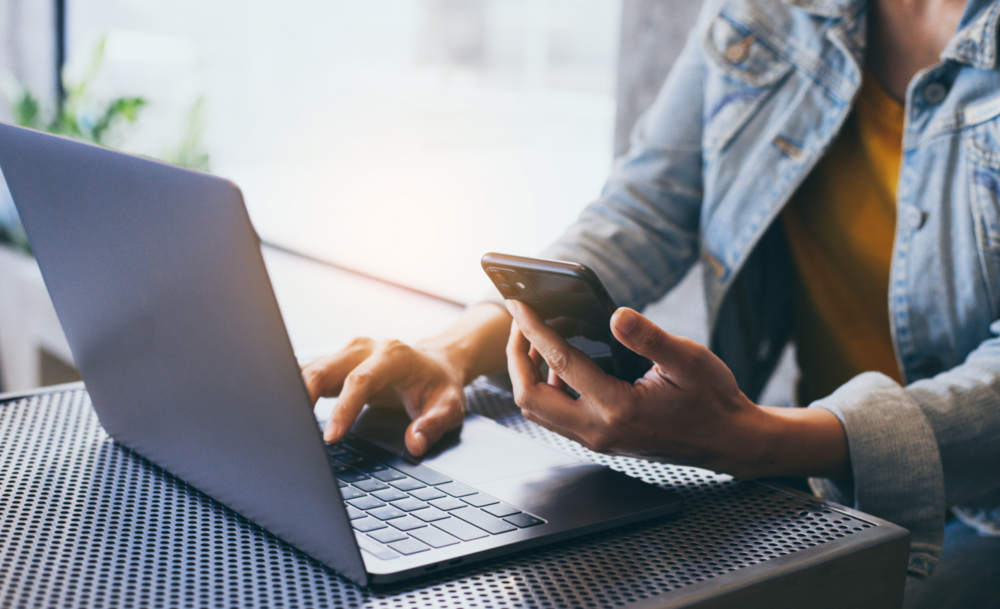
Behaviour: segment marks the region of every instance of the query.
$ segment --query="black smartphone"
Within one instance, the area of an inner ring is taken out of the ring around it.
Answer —
[[[544,260],[488,252],[481,260],[482,267],[505,299],[514,299],[526,304],[572,345],[591,357],[606,373],[631,383],[643,375],[651,366],[651,362],[627,348],[615,339],[610,329],[610,320],[617,307],[595,273],[584,265],[567,262]]]

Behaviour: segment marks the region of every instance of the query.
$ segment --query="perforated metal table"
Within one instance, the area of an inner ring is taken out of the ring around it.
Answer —
[[[448,572],[438,573],[393,589],[363,590],[134,453],[113,443],[99,424],[82,387],[66,386],[0,402],[0,607],[80,606],[103,607],[201,606],[327,607],[660,607],[896,607],[901,606],[909,535],[904,529],[858,512],[764,484],[742,482],[701,470],[598,455],[524,420],[508,397],[479,385],[470,389],[470,409],[528,435],[681,493],[686,503],[679,514]]]

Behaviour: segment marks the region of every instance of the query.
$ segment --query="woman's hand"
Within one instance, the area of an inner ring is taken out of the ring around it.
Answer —
[[[740,391],[731,372],[713,353],[691,340],[671,335],[631,309],[619,308],[610,324],[615,337],[627,347],[655,362],[645,376],[630,384],[605,374],[590,358],[568,344],[525,305],[509,299],[507,307],[515,319],[508,342],[507,357],[515,398],[526,418],[599,452],[645,458],[701,467],[747,479],[772,475],[809,475],[850,476],[846,439],[838,419],[829,410],[766,408],[755,405]],[[552,384],[546,383],[538,369],[543,360],[549,365]],[[561,389],[562,380],[581,395],[576,401]]]
[[[490,372],[503,365],[503,345],[510,317],[502,308],[492,304],[469,308],[454,325],[439,336],[422,341],[412,347],[394,339],[379,342],[366,338],[355,339],[344,350],[302,366],[302,372],[307,388],[314,403],[321,397],[339,397],[324,431],[325,442],[338,442],[345,436],[366,403],[377,407],[403,407],[413,421],[406,430],[405,439],[407,450],[414,455],[421,455],[447,432],[460,426],[465,416],[464,385],[481,374]]]
[[[442,358],[424,350],[393,340],[377,342],[367,338],[356,338],[342,351],[303,366],[302,371],[307,387],[314,402],[321,397],[340,397],[323,432],[326,442],[337,442],[343,438],[366,403],[377,407],[402,406],[413,421],[407,428],[405,442],[410,454],[421,455],[446,432],[459,426],[464,418],[465,404],[463,375]]]

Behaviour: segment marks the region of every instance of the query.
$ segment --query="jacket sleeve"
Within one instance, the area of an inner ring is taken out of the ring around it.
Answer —
[[[699,20],[654,102],[633,129],[629,152],[618,160],[598,200],[587,207],[576,222],[553,244],[543,251],[541,257],[585,264],[597,273],[617,304],[641,308],[662,296],[681,279],[697,258],[699,250],[698,230],[702,196],[703,57],[699,42],[704,22],[714,2],[707,2]]]
[[[813,489],[831,500],[854,504],[857,509],[882,517],[909,529],[912,535],[909,573],[921,577],[929,576],[937,562],[943,542],[946,508],[995,496],[1000,486],[1000,337],[1000,321],[995,321],[990,328],[994,337],[985,341],[959,365],[934,377],[902,387],[882,374],[870,372],[857,376],[828,397],[811,404],[836,413],[846,429],[853,472],[853,484],[814,479]],[[989,510],[958,509],[959,514],[984,520],[977,529],[990,534]]]

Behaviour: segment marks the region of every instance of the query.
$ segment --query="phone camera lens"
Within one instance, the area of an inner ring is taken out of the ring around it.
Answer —
[[[492,279],[497,282],[504,283],[508,280],[505,274],[499,271],[493,271],[491,274]]]
[[[504,284],[499,284],[498,288],[502,295],[506,298],[512,298],[518,295],[518,291],[511,286]]]

